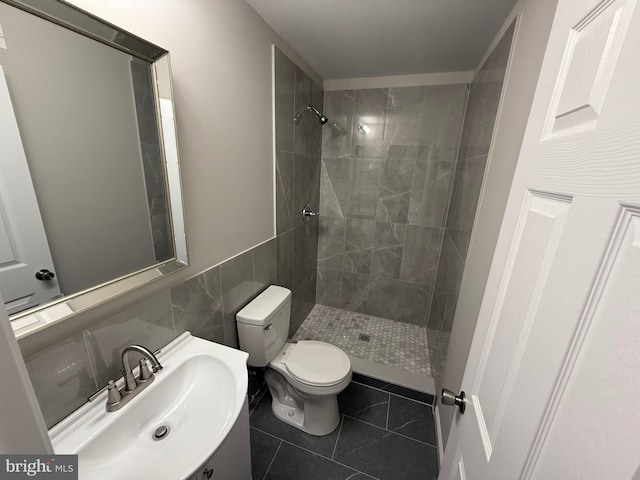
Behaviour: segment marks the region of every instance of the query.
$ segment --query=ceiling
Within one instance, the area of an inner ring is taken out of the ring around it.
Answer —
[[[281,37],[285,39],[325,80],[474,70],[485,51],[517,0],[246,0]]]

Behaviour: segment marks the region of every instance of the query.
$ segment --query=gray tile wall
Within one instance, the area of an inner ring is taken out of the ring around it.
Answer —
[[[293,299],[290,335],[296,331],[315,303],[318,229],[318,221],[316,217],[305,223],[299,213],[308,203],[315,212],[319,207],[322,135],[322,129],[317,116],[309,112],[304,112],[297,122],[292,122],[296,112],[310,105],[322,111],[324,91],[276,47],[275,52],[275,99],[276,149],[276,223],[278,252],[284,259],[277,277],[278,284],[292,289]]]
[[[435,288],[428,325],[429,329],[450,332],[454,316],[468,248],[496,118],[515,26],[511,25],[475,77],[471,85],[458,156],[457,158],[450,203],[446,220],[441,254],[435,284]],[[440,361],[445,358],[438,354],[436,347],[429,349],[435,352]],[[432,364],[438,360],[432,356]]]
[[[330,119],[323,129],[318,250],[318,272],[317,303],[424,326],[427,324],[435,282],[467,96],[467,85],[451,85],[325,92],[324,112]],[[361,126],[370,130],[363,135]]]
[[[319,202],[321,128],[317,118],[306,113],[295,126],[292,120],[296,108],[310,104],[322,107],[322,90],[281,53],[276,53],[276,65],[277,229],[276,237],[195,277],[132,306],[114,317],[108,318],[73,336],[26,357],[25,361],[47,425],[53,426],[82,405],[93,392],[105,385],[108,380],[119,376],[121,349],[128,344],[139,343],[153,350],[162,347],[185,331],[202,338],[237,348],[238,343],[235,314],[270,284],[278,284],[293,290],[293,307],[291,333],[295,332],[315,303],[318,221],[303,223],[301,217],[294,213],[308,203],[317,210]]]

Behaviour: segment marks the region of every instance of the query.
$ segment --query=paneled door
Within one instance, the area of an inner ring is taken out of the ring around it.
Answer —
[[[590,479],[631,479],[640,465],[640,10],[635,0],[559,0],[518,164],[462,384],[466,397],[466,413],[456,412],[442,464],[439,480]]]
[[[45,302],[60,295],[60,291],[36,197],[3,69],[0,65],[0,290],[5,301],[5,307],[10,314]]]

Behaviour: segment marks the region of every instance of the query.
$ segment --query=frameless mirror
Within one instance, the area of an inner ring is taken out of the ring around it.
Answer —
[[[0,0],[0,163],[0,290],[17,336],[27,335],[187,265],[177,146],[168,52],[63,2],[48,0]]]

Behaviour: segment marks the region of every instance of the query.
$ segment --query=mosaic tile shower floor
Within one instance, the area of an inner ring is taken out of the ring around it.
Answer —
[[[387,319],[321,305],[315,305],[294,336],[292,340],[316,340],[328,342],[339,347],[349,355],[389,366],[403,369],[415,374],[426,376],[432,376],[426,328]]]

